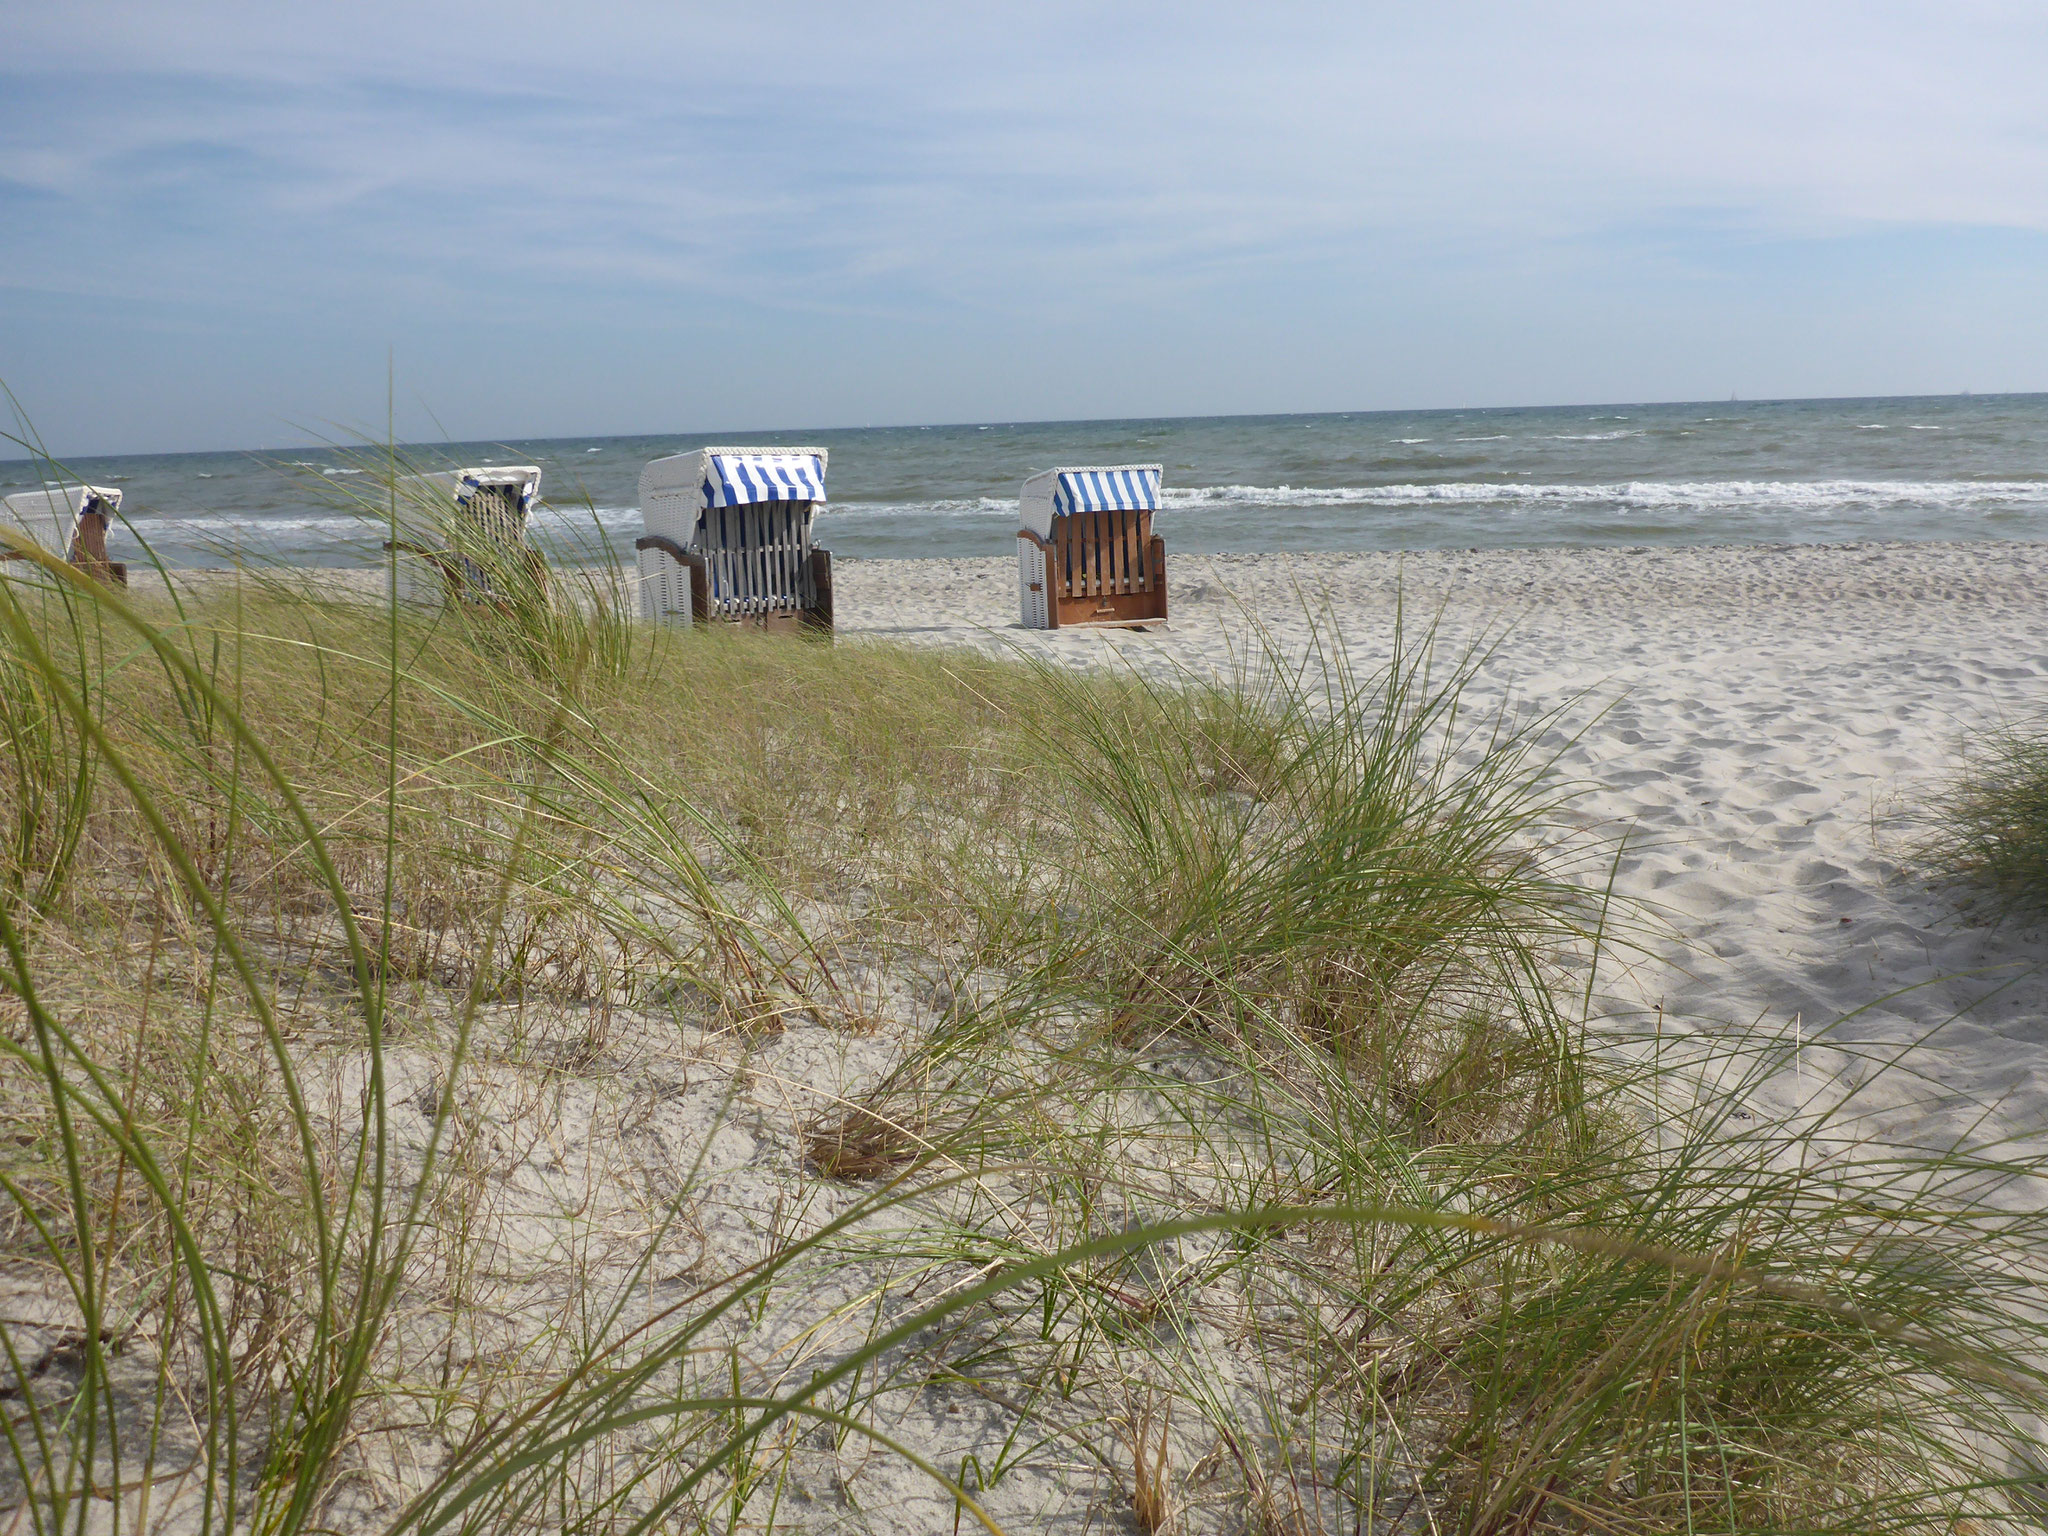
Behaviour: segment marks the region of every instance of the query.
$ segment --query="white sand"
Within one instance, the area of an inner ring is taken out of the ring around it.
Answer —
[[[914,642],[1026,647],[1077,665],[1105,662],[1224,671],[1252,613],[1285,645],[1305,644],[1307,606],[1327,601],[1356,663],[1385,659],[1400,600],[1412,630],[1435,616],[1453,652],[1479,633],[1507,631],[1470,694],[1482,704],[1517,697],[1544,709],[1584,696],[1568,716],[1587,728],[1561,755],[1560,772],[1589,785],[1577,808],[1606,829],[1632,832],[1618,892],[1654,908],[1670,929],[1652,957],[1611,988],[1602,1010],[1612,1023],[1643,1024],[1660,1001],[1672,1029],[1757,1025],[1856,1042],[1914,1049],[1859,1099],[1885,1137],[1924,1143],[2038,1133],[2048,1110],[2048,936],[2026,925],[1991,929],[1961,919],[1954,894],[1930,889],[1905,856],[1922,811],[1956,766],[1963,737],[2048,704],[2048,544],[1971,543],[1725,548],[1532,550],[1374,555],[1171,557],[1172,622],[1166,630],[1029,632],[1017,627],[1014,564],[1003,559],[839,563],[836,580],[840,632]],[[1871,1068],[1816,1050],[1807,1057],[1810,1079],[1867,1077]]]

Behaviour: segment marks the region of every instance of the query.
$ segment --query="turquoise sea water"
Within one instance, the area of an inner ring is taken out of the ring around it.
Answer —
[[[635,488],[646,460],[708,443],[816,445],[830,449],[829,506],[819,519],[819,540],[842,556],[1008,555],[1013,548],[1017,489],[1027,474],[1053,465],[1158,461],[1166,466],[1159,528],[1177,551],[1382,550],[1407,548],[2048,538],[2048,395],[1561,407],[823,430],[795,428],[434,445],[405,450],[427,467],[535,461],[544,468],[541,534],[569,547],[606,542],[627,555],[640,528]],[[377,536],[347,504],[361,452],[292,450],[79,459],[62,466],[72,477],[122,486],[126,511],[169,564],[212,564],[245,558],[337,565],[367,559]],[[0,461],[0,495],[37,484],[39,465]],[[119,534],[116,552],[135,557],[134,536]]]

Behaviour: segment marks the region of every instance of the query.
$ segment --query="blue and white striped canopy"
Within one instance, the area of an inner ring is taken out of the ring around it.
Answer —
[[[1128,510],[1158,510],[1161,474],[1159,467],[1145,467],[1063,470],[1058,473],[1053,509],[1056,515],[1117,509]]]
[[[773,501],[825,501],[824,466],[814,454],[714,454],[710,456],[710,473],[702,486],[706,507],[734,506]]]
[[[465,506],[486,482],[487,475],[484,471],[470,470],[461,473],[455,492],[455,500]],[[530,514],[538,486],[538,471],[533,471],[523,475],[516,481],[519,508],[522,516]],[[490,478],[489,483],[500,489],[511,488],[516,483],[500,477]]]

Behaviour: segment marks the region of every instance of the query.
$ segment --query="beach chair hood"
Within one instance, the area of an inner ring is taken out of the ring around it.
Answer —
[[[701,487],[705,507],[736,506],[772,501],[825,501],[825,450],[802,449],[793,451],[709,450],[704,453],[707,473]]]
[[[671,508],[698,513],[710,508],[782,501],[825,502],[828,451],[822,448],[709,447],[656,460],[646,465],[639,484],[644,517],[652,501],[663,503],[662,516]],[[650,521],[649,531],[678,537],[670,527],[655,529]],[[696,517],[692,517],[685,543],[695,536]]]
[[[1083,512],[1118,510],[1159,510],[1163,466],[1156,464],[1054,468],[1032,476],[1024,482],[1020,506],[1020,525],[1043,538],[1051,537],[1053,517]]]
[[[435,548],[447,546],[449,513],[466,506],[483,487],[510,492],[523,528],[537,503],[542,471],[535,465],[465,467],[407,477],[397,501],[401,540]]]

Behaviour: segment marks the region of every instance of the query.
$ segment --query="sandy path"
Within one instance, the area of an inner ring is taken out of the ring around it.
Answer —
[[[2033,928],[1987,929],[1959,920],[1954,900],[1915,879],[1901,854],[1917,809],[1954,768],[1965,733],[2048,706],[2048,544],[1988,544],[1440,552],[1407,555],[1175,557],[1173,622],[1166,631],[1030,633],[1015,627],[1014,565],[1005,560],[842,562],[837,579],[840,631],[910,642],[1024,646],[1081,666],[1117,657],[1144,667],[1228,668],[1232,638],[1254,613],[1287,645],[1306,641],[1303,600],[1327,600],[1357,661],[1384,658],[1402,594],[1410,624],[1434,614],[1454,644],[1495,625],[1509,633],[1480,671],[1474,697],[1552,707],[1585,695],[1571,717],[1590,724],[1561,757],[1560,771],[1591,786],[1578,808],[1607,829],[1629,829],[1632,851],[1620,869],[1621,893],[1655,906],[1672,932],[1611,988],[1605,1008],[1614,1020],[1640,1022],[1660,1001],[1677,1027],[1761,1026],[1892,1046],[1924,1040],[1893,1078],[1864,1096],[1892,1138],[1944,1141],[1959,1133],[2031,1135],[2048,1123],[2048,937]]]

